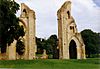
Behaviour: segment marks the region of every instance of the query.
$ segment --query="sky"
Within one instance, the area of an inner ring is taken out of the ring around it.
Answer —
[[[29,5],[30,9],[34,10],[36,14],[36,36],[39,37],[43,38],[47,38],[54,34],[58,35],[58,29],[57,14],[57,10],[60,9],[60,8],[66,0],[14,0],[20,4],[23,3],[25,3],[28,7]],[[99,25],[100,21],[100,0],[70,0],[72,3],[71,10],[71,14],[74,18],[77,25],[78,31],[79,32],[80,32],[85,29],[90,29],[95,32],[100,32],[100,23]],[[19,16],[21,14],[20,11],[18,11],[17,16]]]

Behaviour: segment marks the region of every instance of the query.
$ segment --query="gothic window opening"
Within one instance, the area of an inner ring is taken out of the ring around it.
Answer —
[[[70,18],[70,13],[71,12],[67,11],[68,17],[69,20]]]
[[[27,13],[25,8],[23,11],[23,12]]]
[[[75,31],[74,30],[74,26],[70,26],[70,30],[72,30],[74,34]]]
[[[23,14],[26,18],[27,17],[27,13],[26,9],[23,9]]]
[[[74,27],[70,26],[70,30],[74,29],[72,28]]]

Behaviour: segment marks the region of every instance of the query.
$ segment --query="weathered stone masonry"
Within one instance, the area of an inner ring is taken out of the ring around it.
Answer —
[[[59,59],[83,59],[87,58],[85,56],[85,46],[80,33],[78,33],[77,28],[77,26],[74,19],[71,15],[71,3],[70,1],[66,1],[57,12],[58,20],[58,35],[59,43],[58,41],[59,45],[58,43],[59,53]],[[26,59],[27,60],[36,58],[36,53],[37,49],[36,45],[35,34],[36,30],[35,32],[35,22],[36,18],[35,16],[35,12],[32,10],[27,6],[23,3],[21,5],[21,14],[19,18],[21,20],[19,21],[20,25],[23,25],[25,33],[25,37],[24,35],[23,40],[25,44],[25,52],[21,57],[22,59]],[[12,46],[7,47],[7,52],[3,54],[2,53],[0,59],[2,59],[15,60],[20,58],[18,54],[16,52],[16,42],[17,42],[15,39],[14,42],[10,45]]]
[[[25,52],[21,57],[21,59],[25,59],[28,60],[33,59],[37,56],[35,55],[37,50],[36,47],[35,32],[36,32],[35,29],[35,21],[36,17],[35,16],[35,12],[32,10],[27,6],[23,3],[21,5],[21,14],[19,18],[20,19],[19,24],[22,25],[23,25],[25,33],[25,37],[24,35],[23,39],[25,46]],[[20,58],[16,51],[16,42],[18,41],[14,40],[12,44],[11,42],[11,46],[7,47],[7,52],[5,54],[1,54],[1,59],[13,60],[20,59]]]
[[[57,12],[58,20],[58,31],[59,45],[59,58],[62,59],[70,59],[71,58],[76,59],[74,58],[79,59],[85,59],[85,45],[84,45],[80,32],[79,34],[76,27],[78,26],[75,24],[75,21],[71,15],[71,2],[70,1],[66,1]]]

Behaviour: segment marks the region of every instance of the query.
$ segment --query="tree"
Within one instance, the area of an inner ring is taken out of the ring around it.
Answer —
[[[47,40],[49,44],[52,51],[53,57],[55,59],[57,59],[59,57],[58,54],[59,56],[57,47],[58,45],[58,40],[56,35],[52,35],[47,39],[49,40]]]
[[[59,55],[57,47],[58,45],[58,40],[56,35],[51,35],[47,40],[42,38],[37,38],[36,36],[37,49],[38,50],[37,53],[43,53],[43,49],[45,49],[47,53],[48,54],[52,54],[54,59],[56,59],[60,56],[57,55]]]
[[[20,39],[18,39],[16,45],[16,51],[19,55],[23,55],[23,54],[25,51],[25,47],[24,42]]]
[[[44,39],[36,37],[36,41],[37,49],[37,54],[42,54],[43,52],[43,48],[44,50],[43,46],[43,42],[42,42]]]
[[[90,57],[94,54],[99,54],[100,52],[100,35],[97,33],[96,33],[89,29],[84,29],[86,30],[81,31],[81,34],[83,38],[83,40],[86,46],[85,49],[86,47],[86,55],[89,55],[86,57]]]
[[[36,37],[37,50],[37,54],[42,54],[44,49],[46,50],[49,55],[51,53],[50,49],[51,50],[49,47],[49,44],[47,40],[42,38],[38,38]]]
[[[19,25],[19,20],[16,16],[15,13],[16,15],[16,13],[19,9],[19,4],[17,3],[13,0],[14,1],[10,0],[0,0],[0,41],[1,53],[5,53],[6,52],[6,48],[8,44],[10,47],[10,45],[14,40],[14,39],[18,40],[20,38],[18,37],[22,37],[26,34],[25,33],[23,28],[24,27]]]

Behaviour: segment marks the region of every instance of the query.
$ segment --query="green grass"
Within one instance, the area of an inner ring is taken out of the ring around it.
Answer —
[[[29,68],[36,69],[100,69],[100,65],[99,67],[100,63],[100,59],[93,59],[79,60],[66,60],[52,59],[45,59],[47,60],[43,59],[45,60],[41,59],[37,59],[39,60],[0,60],[0,68],[17,68],[24,69],[22,68],[28,69],[26,68],[31,69]]]

